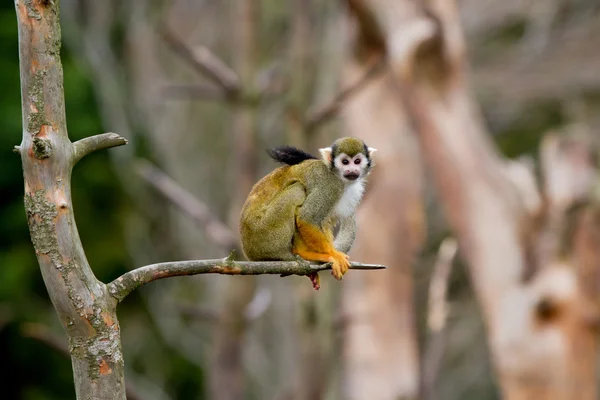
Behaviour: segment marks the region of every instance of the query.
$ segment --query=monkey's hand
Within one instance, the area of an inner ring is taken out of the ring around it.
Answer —
[[[332,270],[332,274],[335,279],[341,280],[344,274],[349,270],[350,264],[348,255],[339,251],[334,250],[331,254]]]

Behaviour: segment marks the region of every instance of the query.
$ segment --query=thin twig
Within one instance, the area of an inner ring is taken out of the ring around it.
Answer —
[[[275,97],[280,95],[282,91],[271,91],[267,90],[255,93],[244,93],[240,92],[233,96],[229,95],[222,90],[213,86],[206,84],[166,84],[162,90],[165,95],[175,99],[179,98],[188,99],[190,98],[195,99],[213,101],[226,101],[232,104],[248,107],[253,107],[257,105],[264,99]]]
[[[167,96],[175,98],[196,98],[210,100],[222,100],[226,99],[226,96],[221,89],[220,89],[208,84],[168,84],[163,87],[162,91]]]
[[[23,336],[31,338],[43,343],[62,354],[68,357],[70,357],[67,341],[62,337],[54,333],[47,327],[38,323],[24,323],[20,325]]]
[[[173,32],[168,28],[162,29],[162,36],[172,49],[191,65],[223,89],[226,95],[231,96],[237,95],[240,91],[240,81],[238,75],[230,68],[218,57],[207,48],[202,46],[191,49]]]
[[[312,112],[311,111],[304,122],[306,132],[312,132],[335,116],[344,103],[363,88],[375,77],[379,75],[384,69],[386,63],[384,58],[378,58],[357,81],[342,90],[327,104]]]
[[[217,219],[207,206],[183,188],[170,177],[146,160],[139,160],[136,164],[136,171],[142,178],[156,189],[166,198],[196,221],[200,226],[204,228],[205,232],[212,241],[227,251],[235,250],[239,250],[239,246],[234,234],[227,226]]]
[[[106,133],[87,137],[73,143],[73,164],[75,164],[85,156],[95,151],[103,149],[125,145],[129,142],[126,139],[115,133],[109,132],[111,133]]]
[[[226,257],[222,259],[179,261],[159,263],[141,267],[126,273],[107,285],[110,294],[120,302],[132,291],[146,284],[159,279],[170,277],[212,273],[230,275],[258,275],[265,274],[290,275],[299,275],[304,276],[317,272],[331,269],[331,264],[312,264],[308,262],[293,261],[238,262]],[[388,268],[383,265],[352,262],[349,269],[368,270],[375,270]]]
[[[429,288],[428,317],[428,328],[433,332],[440,332],[444,327],[448,311],[446,296],[448,286],[448,282],[452,266],[452,263],[457,251],[457,241],[453,238],[446,238],[441,244],[439,250],[438,255],[431,280]]]

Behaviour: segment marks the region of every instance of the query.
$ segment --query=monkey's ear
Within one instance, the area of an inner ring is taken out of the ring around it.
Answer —
[[[370,159],[372,155],[372,154],[377,151],[377,149],[370,147],[368,147],[368,155]]]
[[[326,147],[328,148],[323,148],[319,149],[319,151],[325,163],[328,165],[332,162],[332,148],[330,147]]]

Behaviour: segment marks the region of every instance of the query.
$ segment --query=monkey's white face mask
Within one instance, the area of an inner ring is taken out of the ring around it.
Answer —
[[[351,157],[344,153],[339,153],[331,163],[332,152],[331,148],[319,149],[324,160],[332,165],[334,170],[346,184],[351,184],[363,180],[368,174],[371,168],[370,155],[377,150],[373,148],[368,148],[368,158],[364,153],[359,153]]]

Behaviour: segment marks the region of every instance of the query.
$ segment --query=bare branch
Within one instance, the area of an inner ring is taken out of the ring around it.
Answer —
[[[239,92],[234,96],[229,95],[219,88],[213,86],[208,84],[168,84],[163,87],[163,93],[167,96],[174,98],[180,98],[184,99],[188,98],[213,101],[227,101],[233,104],[250,107],[255,106],[264,98],[272,97],[280,95],[283,90],[273,90],[267,89],[263,91],[255,93],[243,93]]]
[[[85,138],[73,143],[73,164],[75,164],[85,156],[95,151],[124,145],[128,143],[126,139],[115,133],[110,132]]]
[[[296,261],[287,261],[241,262],[233,261],[229,258],[222,259],[179,261],[159,263],[138,268],[123,275],[107,285],[110,294],[120,302],[132,291],[146,284],[156,280],[170,277],[212,273],[228,275],[258,275],[265,274],[290,275],[299,275],[304,276],[317,272],[331,269],[331,264],[312,264],[308,262]],[[383,265],[352,262],[349,269],[362,270],[374,270],[388,268]]]
[[[211,85],[207,84],[168,84],[163,87],[163,93],[167,96],[177,98],[196,98],[210,100],[224,100],[226,97],[222,90]]]
[[[455,238],[446,238],[440,246],[429,288],[428,311],[428,318],[429,338],[424,357],[423,365],[422,384],[423,397],[425,400],[434,398],[434,393],[435,382],[442,362],[446,340],[444,329],[448,312],[448,308],[446,296],[452,264],[458,248]]]
[[[47,345],[67,357],[70,357],[67,341],[62,337],[55,334],[47,327],[38,323],[24,323],[20,325],[23,336],[34,339]]]
[[[136,170],[141,177],[150,184],[175,205],[191,217],[202,227],[213,242],[228,251],[234,249],[239,250],[239,246],[234,234],[227,226],[217,219],[207,206],[183,188],[171,178],[146,160],[139,160],[136,164]]]
[[[327,104],[314,111],[309,113],[304,125],[307,132],[312,132],[323,124],[327,122],[338,113],[342,105],[350,98],[357,93],[369,83],[374,78],[384,71],[387,64],[384,58],[379,57],[367,71],[355,82],[348,87],[342,90]]]
[[[440,246],[429,288],[428,311],[428,328],[433,332],[439,332],[444,328],[447,314],[447,306],[446,295],[448,286],[448,282],[452,266],[452,263],[457,251],[457,241],[453,238],[446,238]]]
[[[163,37],[173,50],[195,68],[223,89],[228,96],[234,96],[240,92],[239,76],[219,58],[207,48],[203,46],[198,47],[194,49],[190,48],[168,28],[164,28],[162,32]]]

